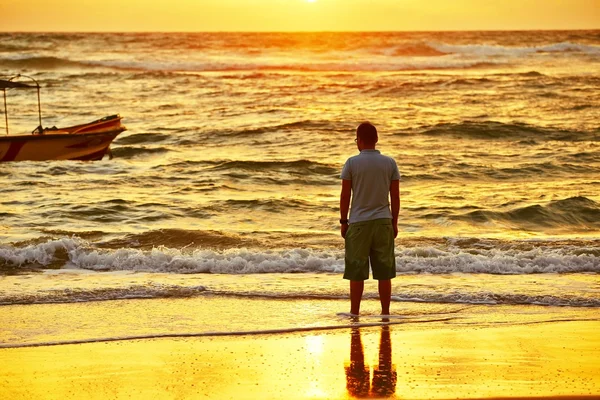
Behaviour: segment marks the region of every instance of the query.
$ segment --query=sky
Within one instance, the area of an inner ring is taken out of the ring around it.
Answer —
[[[600,29],[600,0],[101,0],[0,0],[0,31],[33,31],[64,32],[107,31],[111,32],[132,31],[148,32],[189,31],[205,32],[210,31],[427,31],[454,30],[520,30],[543,29]]]

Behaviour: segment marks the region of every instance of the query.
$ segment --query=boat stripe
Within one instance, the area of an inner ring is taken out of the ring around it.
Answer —
[[[0,160],[0,162],[7,161],[14,161],[16,157],[20,151],[23,146],[25,145],[26,141],[21,141],[17,142],[11,142],[8,150],[4,156]]]

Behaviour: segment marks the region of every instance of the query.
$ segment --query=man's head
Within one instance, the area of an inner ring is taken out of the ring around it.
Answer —
[[[359,145],[359,149],[362,150],[362,148],[374,148],[378,140],[378,135],[377,130],[374,125],[369,122],[363,122],[358,126],[356,131],[357,139],[357,144]]]

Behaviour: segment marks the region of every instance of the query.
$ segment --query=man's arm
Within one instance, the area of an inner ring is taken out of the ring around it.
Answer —
[[[344,179],[342,181],[342,187],[340,195],[340,220],[348,220],[348,214],[350,205],[352,186],[352,181]],[[341,234],[344,239],[348,228],[348,223],[344,224],[341,224]]]
[[[399,184],[399,180],[392,180],[390,186],[390,201],[392,217],[392,221],[394,232],[394,237],[396,238],[398,234],[398,219],[400,207],[400,197]]]

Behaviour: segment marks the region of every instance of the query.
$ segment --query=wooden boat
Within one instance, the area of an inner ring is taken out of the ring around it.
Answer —
[[[0,136],[0,162],[9,161],[81,160],[91,161],[102,159],[109,150],[109,146],[116,137],[126,129],[121,123],[122,118],[118,115],[109,116],[84,124],[61,128],[42,128],[40,99],[39,94],[40,86],[34,79],[35,86],[11,80],[23,75],[19,75],[8,80],[0,80],[0,88],[4,93],[6,129],[6,136]],[[6,89],[37,89],[38,95],[39,126],[30,134],[20,135],[9,135],[8,128],[8,119],[6,103]]]

